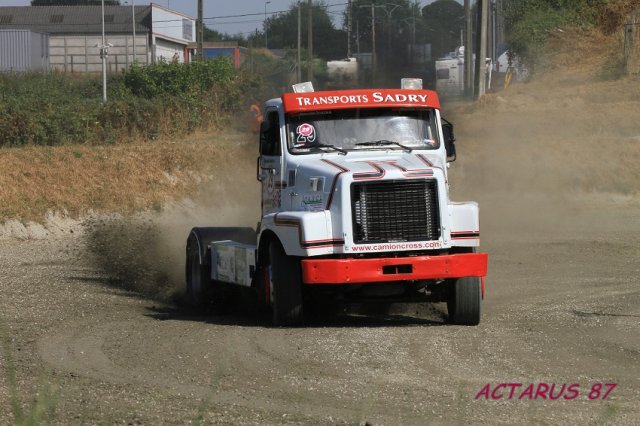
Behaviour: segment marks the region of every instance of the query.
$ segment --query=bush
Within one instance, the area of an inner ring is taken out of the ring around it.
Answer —
[[[101,105],[98,99],[87,100],[85,96],[87,88],[91,83],[92,77],[71,77],[58,73],[29,73],[20,75],[14,74],[7,74],[0,77],[0,139],[0,146],[16,146],[29,144],[46,145],[55,145],[84,139],[95,125],[97,113]]]
[[[135,96],[150,98],[162,96],[199,96],[216,88],[224,88],[232,84],[237,74],[231,62],[225,58],[219,58],[209,61],[199,61],[186,64],[162,62],[153,66],[142,67],[136,64],[124,72],[123,79],[125,87]]]
[[[508,35],[507,40],[512,51],[522,58],[532,68],[538,63],[543,53],[548,36],[553,31],[570,26],[592,26],[607,4],[607,0],[518,0],[520,1],[503,2],[502,6]]]
[[[108,76],[109,101],[103,104],[101,75],[72,75],[55,72],[0,75],[0,146],[43,145],[57,145],[71,143],[95,144],[114,143],[139,139],[150,140],[165,136],[172,136],[209,128],[244,106],[244,102],[257,87],[258,81],[237,71],[228,59],[222,59],[187,64],[165,63],[144,67],[136,66],[122,73]]]

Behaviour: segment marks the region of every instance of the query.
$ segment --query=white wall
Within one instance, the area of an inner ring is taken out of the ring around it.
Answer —
[[[98,46],[102,44],[102,36],[66,35],[51,35],[49,41],[49,61],[52,69],[67,72],[102,72],[102,60],[100,56],[100,50]],[[111,34],[106,37],[106,43],[110,43],[114,46],[109,48],[107,66],[108,71],[113,72],[122,70],[133,63],[133,39],[132,34]],[[150,53],[146,34],[136,35],[135,43],[136,62],[143,65],[150,63]]]
[[[152,3],[151,18],[152,16],[152,31],[154,36],[172,40],[185,45],[195,41],[196,33],[196,24],[194,18],[166,9]]]
[[[163,61],[168,62],[176,61],[180,63],[184,63],[184,45],[169,41],[159,38],[155,38],[155,62]]]

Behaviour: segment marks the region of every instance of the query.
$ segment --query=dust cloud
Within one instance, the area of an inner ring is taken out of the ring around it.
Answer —
[[[454,200],[479,200],[481,212],[481,229],[491,232],[516,232],[533,236],[541,230],[562,230],[575,225],[576,218],[585,210],[634,202],[634,196],[640,189],[640,123],[637,119],[639,107],[637,81],[625,80],[613,82],[586,81],[570,84],[565,81],[547,81],[543,78],[535,82],[511,86],[507,91],[488,95],[477,105],[444,107],[444,115],[456,124],[458,159],[451,167],[451,195]]]
[[[188,199],[166,204],[158,211],[146,211],[130,217],[115,216],[92,218],[85,222],[85,238],[91,263],[109,277],[111,285],[136,292],[149,298],[161,301],[178,301],[184,292],[184,268],[186,239],[191,228],[197,226],[247,226],[255,228],[259,217],[260,200],[258,183],[255,178],[255,159],[258,153],[253,143],[239,141],[232,138],[221,143],[223,164],[214,165]],[[223,144],[244,144],[227,150]],[[255,135],[244,135],[247,140]]]
[[[510,233],[534,240],[538,233],[556,232],[577,235],[581,227],[594,225],[592,216],[580,216],[584,211],[620,208],[635,202],[640,186],[640,122],[637,118],[640,102],[640,87],[635,80],[570,82],[561,80],[546,81],[542,79],[531,83],[514,85],[505,91],[487,95],[479,104],[445,105],[442,113],[456,125],[458,160],[452,164],[450,172],[451,198],[456,201],[474,200],[479,202],[484,241],[498,233]],[[210,177],[201,184],[189,199],[166,205],[160,211],[142,213],[134,217],[96,218],[87,224],[87,242],[95,265],[114,278],[114,284],[162,300],[169,300],[182,293],[184,284],[184,249],[189,230],[194,226],[255,226],[259,218],[259,186],[255,178],[256,145],[248,143],[240,155],[228,155],[213,166]]]

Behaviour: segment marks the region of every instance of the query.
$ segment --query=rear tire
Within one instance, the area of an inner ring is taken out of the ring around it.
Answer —
[[[209,291],[211,286],[210,273],[210,268],[208,265],[201,263],[199,248],[197,239],[191,234],[187,240],[186,255],[186,296],[189,306],[200,308],[206,305],[208,301]]]
[[[304,319],[303,310],[302,283],[302,277],[300,261],[297,257],[287,255],[279,241],[275,240],[270,243],[269,250],[269,275],[271,295],[272,318],[273,324],[277,326],[294,326],[301,325]]]
[[[200,250],[197,238],[193,234],[188,237],[186,253],[186,298],[187,304],[193,308],[200,309],[216,314],[224,314],[230,312],[233,301],[233,294],[232,289],[229,284],[222,283],[211,279],[211,265],[204,262],[210,255],[207,250],[201,260],[200,255]]]
[[[448,319],[450,323],[460,325],[479,325],[481,317],[481,279],[477,277],[463,277],[449,283],[449,289],[447,301]]]

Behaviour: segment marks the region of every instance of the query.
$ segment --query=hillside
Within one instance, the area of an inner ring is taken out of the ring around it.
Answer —
[[[456,122],[462,160],[455,170],[464,176],[474,176],[473,183],[481,189],[516,191],[522,189],[570,195],[599,192],[631,195],[640,191],[640,123],[637,118],[640,111],[640,86],[638,77],[627,77],[613,80],[609,79],[612,55],[620,46],[617,38],[595,33],[566,32],[555,35],[552,43],[553,53],[548,60],[549,66],[529,83],[512,85],[506,90],[488,95],[476,104],[444,111]]]
[[[245,186],[255,182],[256,135],[234,131],[221,132],[217,131],[207,135],[201,134],[181,140],[93,147],[79,146],[13,148],[0,150],[0,235],[12,235],[25,238],[42,237],[49,233],[78,231],[79,220],[96,215],[115,214],[129,215],[142,211],[160,211],[172,204],[184,202],[185,197],[206,205],[211,195],[231,197],[239,202],[252,202],[259,206],[257,192],[235,192],[238,184]]]

